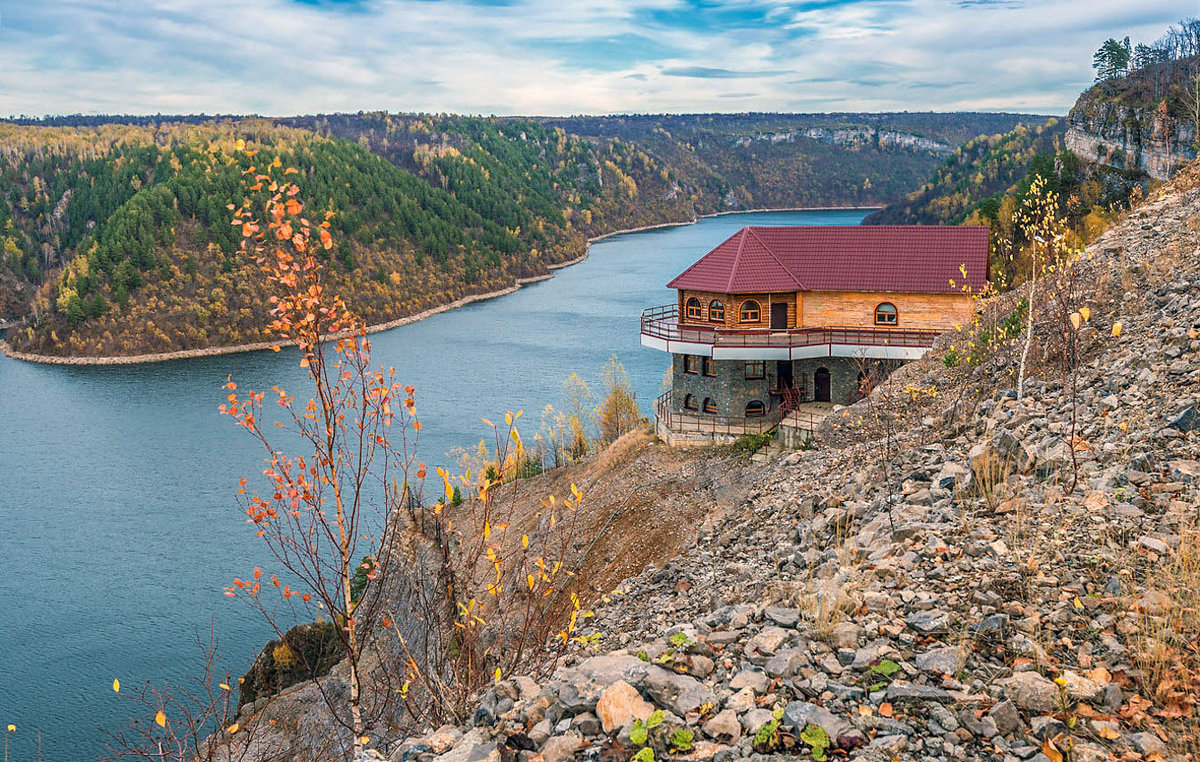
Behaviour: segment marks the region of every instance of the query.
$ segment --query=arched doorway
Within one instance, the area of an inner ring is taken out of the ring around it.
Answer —
[[[814,399],[818,402],[831,402],[831,375],[829,370],[824,367],[819,367],[814,374]]]

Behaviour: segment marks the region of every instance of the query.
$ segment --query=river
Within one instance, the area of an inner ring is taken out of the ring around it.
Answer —
[[[57,366],[28,364],[0,357],[0,729],[16,724],[8,739],[12,761],[37,760],[38,732],[47,762],[95,759],[105,753],[105,730],[127,720],[133,705],[112,692],[114,677],[128,687],[186,676],[198,667],[195,637],[215,628],[225,661],[239,675],[271,633],[243,604],[223,597],[222,588],[268,558],[232,499],[238,477],[256,474],[262,457],[243,433],[217,412],[227,374],[248,388],[265,389],[276,384],[300,393],[304,378],[293,351],[258,352],[129,366]],[[487,432],[480,418],[501,419],[505,410],[526,410],[522,432],[531,437],[546,403],[559,404],[563,380],[574,371],[594,384],[607,358],[616,353],[624,363],[644,414],[661,388],[667,357],[639,345],[638,316],[643,308],[672,302],[666,281],[744,224],[857,224],[864,211],[753,212],[707,218],[696,224],[620,235],[595,243],[587,260],[511,294],[373,335],[373,360],[396,367],[402,381],[416,385],[423,460],[443,463],[449,449],[476,444]]]

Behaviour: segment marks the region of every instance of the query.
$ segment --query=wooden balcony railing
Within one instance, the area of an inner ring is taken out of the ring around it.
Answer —
[[[684,342],[731,348],[792,348],[835,344],[926,348],[931,347],[940,331],[892,328],[834,327],[796,328],[782,330],[760,329],[727,329],[680,323],[677,305],[665,305],[644,310],[641,317],[641,331],[643,335],[668,341]]]

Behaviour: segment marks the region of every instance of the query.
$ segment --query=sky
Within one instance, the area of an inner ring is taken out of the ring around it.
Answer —
[[[1064,114],[1091,79],[1091,54],[1108,36],[1152,42],[1173,22],[1200,11],[1193,0],[509,0],[0,0],[0,116],[82,113],[226,113],[274,115],[365,110],[541,115],[665,112],[979,110]]]

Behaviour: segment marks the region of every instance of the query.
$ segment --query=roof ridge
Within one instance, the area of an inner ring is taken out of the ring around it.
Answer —
[[[725,293],[732,293],[734,278],[737,272],[748,231],[750,231],[750,226],[744,226],[735,235],[739,236],[738,246],[732,263],[726,283]]]
[[[807,290],[792,271],[779,258],[767,243],[756,234],[754,226],[748,226],[744,229],[749,232],[762,247],[763,249],[779,267],[781,271],[787,274],[797,288],[797,290]],[[732,286],[732,274],[729,282]]]

